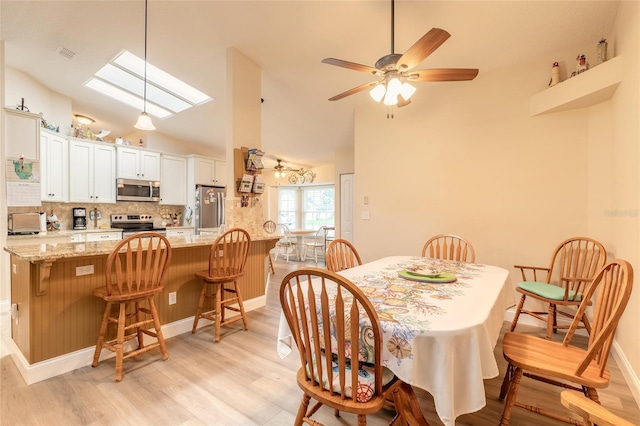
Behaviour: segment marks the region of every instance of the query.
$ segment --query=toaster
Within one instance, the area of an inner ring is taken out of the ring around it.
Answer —
[[[8,215],[8,230],[9,234],[26,234],[39,233],[41,229],[40,217],[40,213],[12,213]]]

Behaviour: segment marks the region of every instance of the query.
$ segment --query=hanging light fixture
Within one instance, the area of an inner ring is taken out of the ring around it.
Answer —
[[[145,23],[144,32],[145,36],[144,41],[144,76],[143,105],[143,112],[139,116],[134,126],[136,128],[142,130],[156,130],[152,122],[151,117],[147,114],[146,109],[146,105],[147,101],[146,97],[147,87],[147,26],[148,4],[148,0],[145,0]]]

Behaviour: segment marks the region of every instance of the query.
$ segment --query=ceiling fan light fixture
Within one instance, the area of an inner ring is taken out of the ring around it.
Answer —
[[[397,105],[398,101],[398,95],[400,95],[402,87],[402,84],[398,78],[392,78],[388,83],[386,93],[384,99],[384,104],[388,106],[392,106]]]
[[[369,92],[371,97],[377,102],[380,102],[383,98],[384,97],[386,92],[386,88],[384,84],[378,84]]]
[[[400,94],[403,98],[407,102],[415,92],[416,88],[410,84],[406,82],[404,82],[401,87],[400,90]]]
[[[402,87],[402,83],[399,79],[394,77],[388,83],[387,92],[390,93],[390,96],[396,97],[401,93]]]

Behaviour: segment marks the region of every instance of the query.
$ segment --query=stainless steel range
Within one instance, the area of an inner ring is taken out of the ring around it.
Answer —
[[[147,232],[151,231],[160,233],[162,235],[166,235],[166,228],[162,227],[155,227],[154,224],[152,215],[148,214],[111,214],[111,227],[121,229],[123,230],[123,238],[136,234],[136,233]]]

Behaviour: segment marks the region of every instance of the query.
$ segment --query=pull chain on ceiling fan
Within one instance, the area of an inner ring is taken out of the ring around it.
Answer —
[[[361,85],[341,93],[328,99],[333,101],[339,100],[351,95],[371,88],[370,95],[377,102],[383,101],[384,105],[402,107],[408,105],[411,97],[416,90],[409,82],[417,82],[465,81],[474,79],[478,73],[478,69],[454,68],[411,70],[429,56],[449,38],[450,34],[443,29],[433,28],[425,34],[403,54],[396,54],[394,43],[395,30],[394,17],[395,1],[391,0],[391,53],[380,58],[375,64],[375,68],[351,62],[333,58],[325,58],[321,62],[362,72],[370,73],[379,77],[379,80]]]

